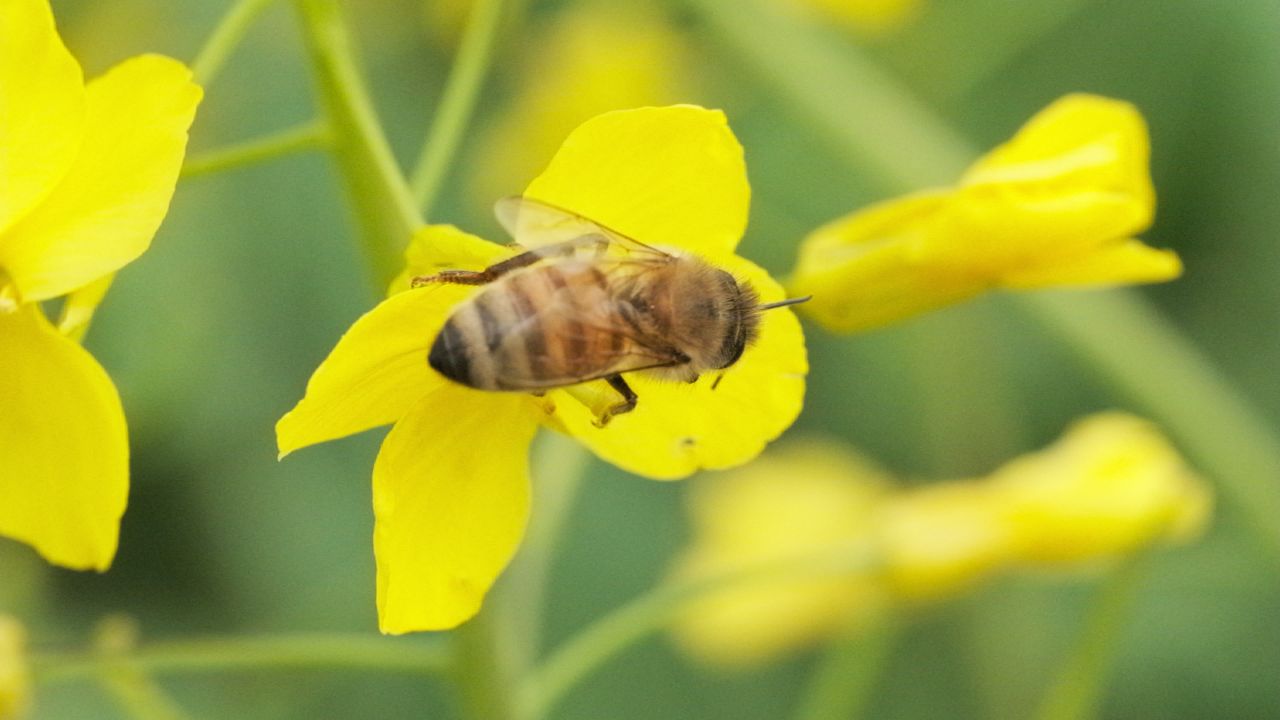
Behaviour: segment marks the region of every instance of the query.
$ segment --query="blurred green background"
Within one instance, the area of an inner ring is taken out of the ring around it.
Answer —
[[[0,540],[0,608],[27,622],[37,650],[82,648],[101,617],[118,612],[138,618],[144,638],[339,630],[376,633],[369,477],[381,430],[275,460],[273,424],[300,397],[307,378],[346,327],[377,300],[332,162],[314,152],[183,182],[152,250],[120,275],[86,342],[120,387],[130,424],[134,480],[115,567],[103,576],[49,569],[26,547]],[[1274,423],[1280,424],[1280,281],[1280,201],[1280,7],[1272,0],[922,0],[914,19],[874,37],[835,27],[850,50],[867,54],[982,149],[1002,141],[1033,113],[1066,92],[1088,91],[1134,101],[1151,124],[1159,210],[1148,243],[1177,250],[1188,268],[1183,280],[1144,290]],[[925,480],[983,473],[1016,454],[1048,443],[1077,415],[1125,404],[1052,337],[995,295],[871,334],[842,338],[808,327],[812,372],[805,412],[790,433],[826,435],[856,445],[902,476]],[[1110,718],[1280,718],[1280,578],[1226,502],[1206,539],[1193,547],[1160,551],[1124,635],[1101,715]],[[1001,580],[916,616],[875,693],[870,718],[1015,718],[1028,716],[1070,644],[1095,582],[1020,577]],[[711,38],[696,16],[675,2],[651,7],[683,44],[681,100],[724,108],[745,147],[754,191],[752,222],[741,253],[785,274],[800,238],[815,226],[885,195],[842,161],[815,125]],[[668,559],[686,540],[682,484],[647,482],[596,462],[573,512],[551,581],[546,640],[552,644],[662,579]],[[811,655],[742,674],[697,668],[658,637],[626,653],[571,693],[556,718],[774,718],[786,716],[800,692]],[[453,717],[448,689],[433,682],[375,673],[267,670],[164,681],[194,717],[278,718]],[[380,115],[403,166],[413,164],[449,67],[456,38],[421,0],[361,0],[346,5]],[[192,154],[313,118],[312,86],[293,10],[285,1],[267,12],[210,88],[192,131]],[[505,161],[491,135],[509,116],[555,39],[551,28],[581,2],[531,2],[518,26],[506,28],[468,140],[432,217],[499,239],[472,175]],[[227,0],[53,0],[63,37],[91,76],[138,52],[158,51],[189,61],[230,4]],[[87,681],[39,688],[35,718],[119,717],[103,691]]]

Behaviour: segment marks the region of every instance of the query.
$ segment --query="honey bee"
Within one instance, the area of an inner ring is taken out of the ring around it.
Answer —
[[[480,271],[450,270],[413,279],[413,287],[440,282],[488,286],[456,307],[433,342],[428,355],[429,365],[448,379],[479,390],[539,392],[602,378],[620,394],[621,401],[607,409],[596,423],[603,427],[611,417],[634,410],[639,399],[622,375],[636,372],[694,383],[702,373],[731,367],[756,338],[761,311],[805,301],[808,297],[761,304],[752,286],[692,255],[668,253],[625,236],[585,217],[525,197],[501,199],[494,208],[501,224],[525,251]]]

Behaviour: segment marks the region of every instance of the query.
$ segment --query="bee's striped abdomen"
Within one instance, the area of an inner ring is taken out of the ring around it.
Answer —
[[[566,385],[596,374],[600,349],[615,350],[622,340],[597,321],[608,304],[607,278],[590,264],[566,263],[542,266],[503,277],[457,307],[436,338],[429,354],[429,364],[444,376],[471,387],[487,390],[527,390]],[[583,317],[595,317],[597,322],[583,323]]]

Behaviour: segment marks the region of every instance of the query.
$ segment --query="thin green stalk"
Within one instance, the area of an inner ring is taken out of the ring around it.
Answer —
[[[1093,364],[1093,368],[1171,433],[1207,473],[1217,478],[1225,496],[1246,515],[1275,560],[1280,561],[1280,454],[1280,436],[1204,356],[1201,351],[1134,291],[1120,290],[1066,296],[1025,292],[1014,299],[1051,331]],[[686,0],[719,42],[788,100],[798,116],[809,121],[848,161],[850,172],[872,175],[887,193],[902,193],[953,181],[977,152],[950,126],[852,46],[797,18],[777,13],[753,1],[729,4],[713,0]]]
[[[544,433],[536,449],[533,476],[533,514],[522,546],[504,580],[503,594],[511,603],[512,632],[522,646],[522,668],[531,665],[541,653],[541,635],[550,569],[566,524],[589,465],[590,455],[582,445],[558,433]]]
[[[797,713],[797,720],[854,720],[865,716],[872,691],[883,672],[898,638],[899,628],[897,621],[886,613],[873,625],[858,624],[833,641],[819,662],[817,670],[812,676]]]
[[[430,218],[433,206],[472,115],[490,65],[504,6],[504,0],[478,0],[473,4],[454,65],[449,75],[429,132],[412,175],[411,188],[412,195],[423,214]]]
[[[364,249],[379,290],[385,288],[403,266],[403,251],[411,235],[422,223],[401,171],[384,136],[368,92],[356,67],[352,42],[341,14],[337,0],[296,0],[311,66],[332,135],[332,149],[354,207]]]
[[[453,647],[452,680],[459,694],[465,716],[477,720],[512,720],[518,717],[512,691],[517,671],[503,623],[506,608],[494,598],[490,598],[479,614],[452,632]]]
[[[346,669],[432,675],[445,672],[449,656],[440,643],[417,643],[360,634],[302,634],[272,637],[264,636],[214,638],[148,643],[131,650],[128,655],[131,667],[154,674],[194,674],[257,671],[267,669]],[[90,652],[74,653],[36,653],[31,657],[34,679],[39,683],[51,685],[94,677],[113,659]]]
[[[526,718],[525,709],[512,694],[514,680],[527,674],[540,654],[540,640],[550,566],[590,457],[581,445],[559,434],[549,433],[543,436],[535,454],[532,513],[528,530],[519,552],[495,588],[491,591],[479,616],[455,631],[455,675],[464,706],[470,717],[486,720],[493,718]]]
[[[834,35],[834,29],[803,21],[780,4],[750,0],[729,3],[722,0],[685,0],[718,42],[731,51],[740,65],[755,74],[840,154],[858,174],[880,182],[888,191],[899,192],[952,182],[975,155],[959,134],[924,103],[868,59],[857,54],[845,38]]]
[[[222,68],[226,60],[259,15],[277,0],[237,0],[223,16],[214,30],[191,64],[192,72],[197,83],[207,87]]]
[[[1140,553],[1115,569],[1097,590],[1097,594],[1075,646],[1070,652],[1059,674],[1049,689],[1036,716],[1039,720],[1087,720],[1096,717],[1099,703],[1105,689],[1106,679],[1118,648],[1121,634],[1135,604],[1148,562],[1145,553]]]
[[[316,120],[261,137],[204,152],[187,158],[181,170],[181,180],[235,169],[287,155],[325,147],[330,140],[327,125],[322,121]]]
[[[544,662],[521,683],[516,696],[527,720],[542,720],[563,696],[592,672],[620,652],[663,628],[693,601],[736,585],[767,580],[781,582],[799,578],[820,577],[854,572],[872,567],[878,561],[872,548],[860,545],[830,551],[805,558],[789,558],[698,580],[664,584],[600,618],[551,653]]]
[[[125,663],[113,663],[105,666],[99,675],[100,682],[126,714],[135,720],[185,720],[188,716],[178,704],[143,674]]]

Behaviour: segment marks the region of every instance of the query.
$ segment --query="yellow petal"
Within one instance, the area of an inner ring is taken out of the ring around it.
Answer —
[[[0,409],[0,505],[0,533],[30,544],[50,562],[70,568],[105,570],[111,563],[117,547],[119,521],[125,509],[128,484],[128,448],[124,415],[114,386],[100,365],[80,346],[58,334],[34,305],[26,305],[11,313],[0,313]]]
[[[1156,197],[1148,169],[1150,149],[1147,128],[1138,110],[1128,103],[1090,95],[1069,95],[1050,105],[1027,122],[1011,140],[980,159],[963,175],[954,204],[956,227],[942,232],[919,251],[955,258],[997,271],[1025,267],[1044,255],[1055,256],[1075,254],[1141,231],[1151,224]]]
[[[1148,129],[1140,112],[1130,103],[1094,95],[1072,94],[1059,99],[1030,119],[1012,139],[981,158],[963,176],[961,186],[967,188],[987,186],[1016,186],[1021,192],[1043,196],[1057,196],[1083,189],[1131,197],[1141,213],[1133,220],[1141,226],[1149,224],[1154,211],[1155,195],[1148,168],[1150,150]]]
[[[719,371],[708,373],[692,384],[655,379],[636,372],[625,377],[640,399],[634,411],[614,417],[605,428],[595,427],[592,410],[561,392],[556,393],[556,416],[564,429],[602,458],[630,472],[658,479],[682,478],[702,468],[722,469],[748,462],[792,423],[801,409],[808,365],[800,323],[787,308],[766,311],[762,318],[758,343],[747,349],[739,361],[726,370],[714,390]],[[725,256],[719,263],[723,269],[752,284],[766,303],[784,298],[783,290],[760,268],[736,256]],[[601,381],[590,386],[599,392],[617,394]]]
[[[139,256],[148,246],[167,211],[186,148],[187,133],[202,92],[190,79],[190,71],[178,62],[160,56],[142,56],[125,61],[88,85],[86,127],[83,145],[65,177],[41,203],[0,238],[0,262],[26,301],[40,300],[63,295],[117,269]]]
[[[691,545],[676,559],[675,576],[686,581],[708,580],[738,572],[806,560],[869,540],[873,515],[890,488],[886,475],[838,446],[812,441],[791,443],[738,470],[693,481],[688,504],[694,537]],[[734,584],[693,601],[672,626],[673,635],[682,648],[702,661],[729,666],[756,664],[817,642],[851,624],[871,620],[887,600],[884,585],[869,571],[847,575],[800,578],[782,573]]]
[[[30,704],[31,688],[31,674],[27,659],[25,630],[17,620],[9,616],[0,614],[0,720],[11,720],[25,716],[26,711]]]
[[[1088,253],[1007,273],[1002,280],[1002,286],[1013,289],[1028,289],[1057,286],[1107,285],[1166,281],[1182,275],[1182,264],[1177,254],[1172,251],[1152,248],[1135,239],[1128,239],[1109,244]]]
[[[692,106],[670,106],[611,112],[586,121],[569,135],[544,172],[529,185],[524,195],[580,214],[642,242],[658,246],[686,249],[712,258],[732,252],[746,228],[750,192],[741,147],[728,126],[723,113]]]
[[[65,297],[57,326],[60,333],[69,338],[78,342],[83,338],[95,313],[116,278],[114,273],[102,277],[73,291]]]
[[[297,449],[395,422],[428,393],[449,382],[429,367],[427,357],[431,345],[455,304],[474,292],[474,288],[454,285],[433,285],[391,296],[356,321],[312,375],[302,400],[278,421],[275,432],[281,457]]]
[[[1040,567],[1103,560],[1134,551],[1155,542],[1185,540],[1196,536],[1207,525],[1211,499],[1207,486],[1188,468],[1185,461],[1153,425],[1133,416],[1116,412],[1097,414],[1076,424],[1051,448],[1017,459],[998,470],[990,480],[1001,495],[1014,529],[1021,561]]]
[[[986,486],[969,482],[938,483],[902,493],[884,505],[879,520],[886,572],[896,594],[909,599],[943,598],[961,591],[1007,565],[1013,556],[1012,530],[1004,519],[998,499]]]
[[[429,225],[421,228],[414,234],[405,252],[406,268],[392,281],[388,295],[408,290],[413,277],[432,275],[447,269],[480,270],[512,255],[517,250],[496,244],[462,231],[451,225]]]
[[[0,253],[2,257],[6,230],[48,194],[70,167],[80,147],[85,124],[85,95],[81,68],[62,43],[57,33],[48,0],[6,0],[0,3]]]
[[[829,328],[845,331],[865,330],[965,299],[994,287],[1027,288],[1059,284],[1147,282],[1175,276],[1178,265],[1174,255],[1146,248],[1127,237],[1149,225],[1154,209],[1154,193],[1147,168],[1149,145],[1144,121],[1130,104],[1093,96],[1073,95],[1060,100],[1033,118],[1013,139],[975,163],[954,190],[925,192],[874,206],[823,227],[804,241],[791,290],[816,297],[803,309]]]
[[[812,299],[798,309],[832,331],[852,332],[870,329],[971,297],[986,287],[987,279],[973,276],[963,265],[940,265],[918,255],[916,248],[923,239],[934,233],[947,202],[946,192],[927,191],[884,202],[829,223],[808,236],[801,245],[797,267],[788,285],[792,296],[813,295]]]
[[[377,563],[377,599],[380,627],[386,634],[451,628],[477,613],[485,594],[515,552],[527,521],[530,495],[527,454],[541,411],[524,395],[477,392],[451,384],[441,386],[420,401],[388,434],[374,467],[375,552]]]

